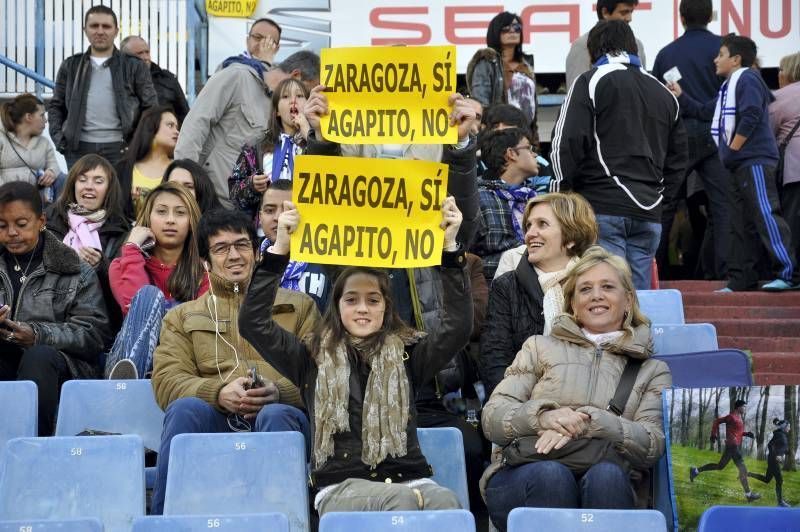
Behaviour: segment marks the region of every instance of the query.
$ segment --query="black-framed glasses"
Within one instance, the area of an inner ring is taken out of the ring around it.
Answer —
[[[253,246],[250,239],[241,239],[231,243],[219,243],[209,248],[210,254],[221,256],[229,254],[231,247],[235,248],[239,253],[243,254],[253,250]]]
[[[520,151],[518,150],[530,151],[531,153],[535,153],[535,149],[534,146],[529,144],[530,145],[518,146],[510,148],[508,148],[516,152]]]
[[[516,22],[506,26],[502,27],[500,31],[502,32],[500,33],[520,33],[522,30],[522,26],[520,23]]]

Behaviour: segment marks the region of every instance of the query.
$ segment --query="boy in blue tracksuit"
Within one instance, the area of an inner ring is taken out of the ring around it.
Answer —
[[[677,84],[670,85],[686,114],[712,120],[711,133],[719,148],[720,159],[732,175],[732,244],[729,259],[729,282],[724,291],[750,290],[757,287],[758,279],[755,267],[760,254],[756,234],[770,256],[775,279],[760,288],[769,291],[800,289],[800,273],[795,262],[789,226],[782,217],[773,173],[778,161],[777,144],[769,124],[768,107],[774,98],[756,69],[751,68],[755,62],[757,51],[755,43],[747,37],[731,34],[723,38],[718,57],[714,60],[717,74],[726,78],[715,101],[702,104],[682,92]]]

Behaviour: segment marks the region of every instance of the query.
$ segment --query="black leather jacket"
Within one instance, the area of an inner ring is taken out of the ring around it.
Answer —
[[[311,420],[312,442],[314,428],[314,401],[317,367],[306,345],[295,336],[278,326],[271,317],[274,298],[289,257],[266,253],[265,258],[255,272],[239,316],[240,333],[260,354],[271,365],[300,389]],[[407,427],[407,454],[400,457],[388,457],[373,470],[361,461],[362,409],[367,370],[354,364],[350,379],[349,419],[350,431],[334,434],[334,455],[320,467],[313,466],[312,483],[315,488],[341,482],[349,478],[359,478],[381,482],[387,481],[401,482],[432,476],[432,471],[421,451],[417,437],[416,410],[413,400],[409,406],[409,421]],[[439,328],[415,344],[406,346],[407,358],[405,363],[412,398],[415,385],[431,380],[453,355],[466,345],[472,325],[472,309],[469,278],[464,268],[466,262],[463,251],[443,254],[441,274],[443,289],[444,314]]]
[[[53,96],[48,106],[49,132],[56,147],[62,154],[77,149],[85,116],[91,72],[90,49],[83,53],[74,55],[64,60],[59,69]],[[121,123],[123,136],[126,141],[130,140],[142,111],[159,103],[148,68],[139,58],[124,54],[115,48],[109,64],[111,71],[116,107]]]

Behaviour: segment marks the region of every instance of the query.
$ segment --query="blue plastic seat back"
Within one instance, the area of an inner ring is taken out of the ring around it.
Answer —
[[[9,520],[45,519],[96,518],[102,522],[107,532],[128,532],[135,518],[143,515],[145,510],[144,461],[143,445],[140,437],[133,435],[119,436],[22,438],[10,440],[7,444],[0,470],[0,515]]]
[[[150,516],[137,519],[134,523],[132,532],[204,532],[210,530],[222,532],[258,531],[279,532],[290,532],[288,519],[284,514],[276,513],[266,513],[264,514],[182,516]]]
[[[674,488],[674,480],[672,468],[671,443],[669,430],[670,418],[669,401],[672,390],[665,390],[662,394],[662,415],[665,440],[665,451],[652,470],[654,508],[663,514],[669,530],[678,532],[678,521],[677,506]]]
[[[651,323],[670,324],[685,324],[684,309],[680,290],[670,289],[661,289],[659,290],[637,290],[637,296],[640,308],[645,315],[650,319]]]
[[[44,520],[0,521],[0,532],[104,532],[103,524],[98,519],[70,519],[68,520]]]
[[[689,388],[700,388],[738,386],[751,386],[753,383],[750,359],[743,351],[731,349],[702,352],[693,352],[680,354],[658,355],[654,358],[662,360],[670,367],[674,387]]]
[[[797,531],[800,527],[800,508],[777,508],[745,506],[715,506],[706,510],[702,515],[698,527],[698,532],[722,532],[739,531],[782,532]]]
[[[155,450],[159,449],[164,414],[155,401],[151,380],[72,380],[65,382],[62,388],[57,420],[56,436],[73,436],[87,429],[91,429],[115,433],[140,435],[146,447]]]
[[[433,480],[442,486],[450,489],[456,494],[463,509],[469,510],[469,502],[463,441],[461,433],[458,429],[450,427],[444,428],[418,428],[417,434],[422,452],[433,469]]]
[[[252,513],[254,509],[263,512],[277,512],[286,514],[293,532],[306,531],[309,525],[305,440],[300,432],[181,434],[172,439],[164,505],[164,515],[202,515],[213,514],[226,515]]]
[[[717,350],[718,346],[716,330],[712,324],[662,324],[654,322],[651,327],[654,345],[654,350],[657,355],[671,355],[675,354]]]
[[[0,385],[0,402],[4,411],[0,417],[0,457],[2,457],[5,444],[10,439],[21,437],[37,437],[38,414],[38,404],[37,385],[31,381],[2,381]]]
[[[387,531],[432,532],[474,532],[476,529],[473,515],[468,510],[439,510],[437,511],[386,512],[331,512],[324,515],[320,521],[319,532],[364,532]]]
[[[632,531],[666,532],[666,524],[663,514],[655,510],[608,510],[574,509],[530,508],[516,508],[509,513],[508,524],[508,532],[529,532],[533,530],[542,530],[564,532],[609,532]]]

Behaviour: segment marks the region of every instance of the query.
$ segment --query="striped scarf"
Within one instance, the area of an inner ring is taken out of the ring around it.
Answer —
[[[712,136],[717,146],[724,145],[729,145],[732,138],[735,127],[736,103],[736,89],[739,78],[747,69],[745,68],[740,68],[733,73],[728,80],[723,83],[720,89],[715,108],[711,130]]]

